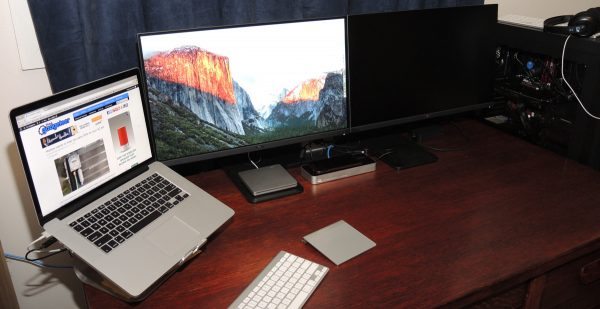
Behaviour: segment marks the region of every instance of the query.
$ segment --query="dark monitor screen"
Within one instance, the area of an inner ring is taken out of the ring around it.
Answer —
[[[349,72],[349,92],[351,116],[350,125],[352,131],[360,131],[461,112],[487,106],[493,92],[495,47],[494,31],[497,20],[497,5],[471,6],[348,16]]]
[[[187,30],[140,34],[138,38],[140,56],[145,77],[158,159],[170,165],[190,162],[280,146],[345,133],[348,127],[346,72],[346,17],[314,20]]]

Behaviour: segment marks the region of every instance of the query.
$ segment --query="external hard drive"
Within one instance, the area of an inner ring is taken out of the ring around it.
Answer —
[[[242,171],[238,173],[239,177],[246,186],[252,195],[258,196],[296,187],[298,184],[295,178],[290,175],[281,165],[277,164],[269,166],[263,167],[256,169]]]

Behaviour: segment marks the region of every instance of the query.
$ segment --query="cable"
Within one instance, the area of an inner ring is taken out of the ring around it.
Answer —
[[[327,146],[327,157],[328,159],[331,158],[331,151],[334,146],[335,145],[331,144]]]
[[[30,264],[40,267],[45,268],[69,269],[73,268],[72,266],[62,265],[52,265],[46,264],[41,261],[33,260],[27,260],[26,258],[8,253],[4,253],[5,258],[13,260]]]
[[[375,158],[375,161],[379,161],[380,160],[384,157],[388,155],[392,154],[396,151],[394,150],[390,150],[386,149],[386,152],[383,153]]]
[[[27,247],[27,252],[24,257],[19,256],[7,253],[3,254],[5,258],[10,259],[17,261],[28,263],[36,266],[50,268],[73,268],[72,266],[54,265],[47,265],[40,261],[41,260],[55,255],[66,251],[66,247],[54,249],[44,249],[57,242],[56,238],[55,238],[45,231],[43,231],[40,237],[31,242]],[[37,253],[46,253],[46,255],[41,257],[35,258],[30,258],[29,255],[34,252]],[[31,248],[35,246],[38,247]]]
[[[564,67],[565,53],[568,40],[570,39],[572,35],[568,35],[566,39],[565,40],[562,53],[561,66],[561,74],[562,78],[565,83],[569,88],[577,100],[584,111],[592,118],[597,119],[595,120],[600,120],[600,117],[594,115],[588,111],[574,90],[566,79],[564,73]]]
[[[56,238],[55,238],[45,231],[42,231],[41,236],[33,241],[27,246],[27,250],[31,250],[34,245],[37,245],[37,248],[34,249],[41,249],[49,247],[51,245],[56,242]]]
[[[257,169],[259,169],[258,165],[251,159],[250,154],[248,151],[247,155],[248,159],[253,166]],[[257,161],[260,163],[261,160]]]
[[[28,250],[25,256],[25,259],[29,261],[36,261],[44,259],[49,257],[63,252],[66,251],[66,248],[61,248],[59,249],[55,249],[46,251],[42,250],[34,249]],[[38,258],[29,258],[29,254],[34,253],[32,252],[39,253],[50,253],[46,255]]]

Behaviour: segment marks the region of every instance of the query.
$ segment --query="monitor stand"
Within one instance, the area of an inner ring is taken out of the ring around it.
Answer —
[[[399,170],[436,162],[438,159],[436,155],[428,151],[420,145],[407,137],[399,134],[388,135],[368,138],[361,140],[361,144],[366,148],[370,156],[384,162],[395,169]]]
[[[266,201],[291,195],[303,192],[303,186],[292,176],[288,172],[284,167],[279,164],[275,164],[262,167],[256,168],[250,164],[241,164],[237,165],[225,167],[225,171],[247,200],[252,203],[256,203]]]

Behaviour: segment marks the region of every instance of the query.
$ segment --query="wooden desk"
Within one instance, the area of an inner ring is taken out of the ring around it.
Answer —
[[[232,221],[217,235],[210,240],[204,252],[173,276],[138,307],[165,307],[226,308],[281,249],[328,266],[331,270],[306,304],[306,308],[391,307],[484,306],[516,301],[529,306],[554,304],[567,290],[568,282],[557,278],[566,267],[575,267],[575,274],[566,276],[570,280],[579,278],[577,264],[600,258],[600,173],[477,122],[465,121],[459,124],[470,138],[470,147],[462,151],[437,153],[440,159],[437,163],[397,172],[381,162],[375,172],[315,186],[302,179],[297,168],[290,171],[305,187],[304,193],[260,204],[248,204],[222,170],[199,173],[188,178],[234,209],[236,213]],[[303,236],[342,218],[377,243],[376,247],[337,267],[310,246],[300,241]],[[85,290],[90,308],[116,308],[130,306],[86,285]],[[450,126],[444,139],[430,142],[442,147],[465,143]],[[598,290],[599,281],[584,286]],[[593,268],[588,268],[593,279]]]

